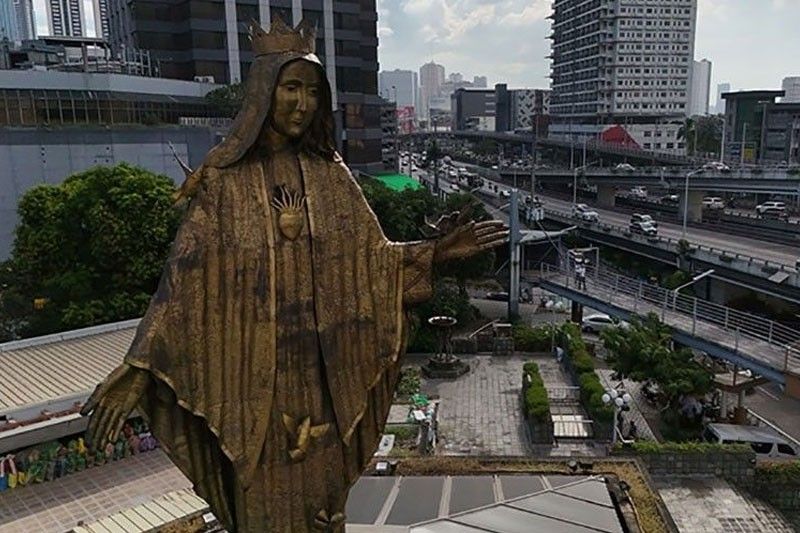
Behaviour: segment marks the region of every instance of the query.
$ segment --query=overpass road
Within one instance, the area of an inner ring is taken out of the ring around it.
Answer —
[[[689,242],[728,251],[732,253],[746,255],[786,265],[793,266],[800,257],[800,249],[792,246],[772,243],[750,238],[729,235],[711,230],[688,227],[687,232],[687,238]],[[602,221],[625,227],[629,224],[631,215],[593,206],[592,209],[596,211]],[[545,198],[545,207],[564,213],[571,213],[571,202],[539,194],[540,198]],[[666,222],[659,222],[659,235],[676,239],[682,238],[682,225]]]
[[[767,242],[751,238],[730,235],[709,229],[691,227],[687,229],[687,240],[692,243],[729,252],[733,254],[739,254],[793,267],[800,258],[800,251],[798,247]],[[624,227],[629,226],[630,214],[592,206],[598,213],[601,221]],[[538,193],[539,197],[545,201],[545,208],[569,214],[571,210],[572,202]],[[675,239],[682,239],[682,226],[678,224],[659,221],[659,235]],[[425,181],[433,182],[429,172],[419,171],[414,174]],[[495,180],[498,190],[511,190],[512,187]],[[440,188],[448,187],[452,185],[446,178],[440,178]]]

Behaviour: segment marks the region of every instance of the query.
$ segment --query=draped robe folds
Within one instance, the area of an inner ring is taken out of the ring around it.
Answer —
[[[276,274],[275,238],[279,212],[270,205],[275,192],[267,188],[261,159],[250,156],[227,168],[200,167],[200,184],[176,237],[159,286],[125,359],[128,364],[148,371],[153,378],[140,407],[172,461],[194,482],[196,490],[230,531],[252,531],[251,526],[236,527],[248,522],[241,496],[255,481],[267,433],[274,427],[273,394],[275,390],[279,284]],[[430,298],[433,242],[398,244],[387,240],[356,182],[339,158],[333,162],[311,155],[298,155],[305,190],[311,243],[313,297],[321,359],[335,419],[334,435],[341,440],[346,457],[342,469],[343,488],[351,487],[375,451],[389,409],[406,340],[405,306]],[[330,515],[343,511],[343,500],[327,511]]]

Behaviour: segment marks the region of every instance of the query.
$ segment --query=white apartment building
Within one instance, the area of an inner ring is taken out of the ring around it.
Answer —
[[[685,149],[684,143],[677,140],[677,132],[689,111],[697,10],[697,0],[554,0],[552,17],[552,86],[550,135],[565,138],[602,138],[603,132],[616,125],[624,127],[630,137],[642,148],[682,154]]]

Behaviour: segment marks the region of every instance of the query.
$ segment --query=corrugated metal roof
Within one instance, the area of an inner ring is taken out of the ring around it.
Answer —
[[[207,511],[209,506],[190,489],[184,489],[166,494],[144,504],[113,514],[97,522],[90,524],[73,528],[72,533],[106,533],[110,532],[133,533],[141,533],[159,531],[163,527],[169,524]]]
[[[122,361],[133,339],[139,320],[137,319],[19,341],[0,344],[0,414],[39,404],[47,404],[57,399],[92,390],[101,381]]]

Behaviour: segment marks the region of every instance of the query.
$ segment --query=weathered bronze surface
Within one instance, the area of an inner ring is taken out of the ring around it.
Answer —
[[[176,237],[160,283],[123,364],[100,385],[85,406],[84,413],[92,412],[88,437],[95,446],[115,437],[133,408],[144,414],[168,454],[231,532],[343,531],[346,494],[370,459],[379,442],[393,394],[406,341],[406,309],[431,297],[432,263],[466,257],[505,242],[507,232],[500,222],[452,224],[438,239],[402,244],[388,241],[348,169],[332,146],[331,92],[319,60],[306,49],[314,41],[306,25],[293,30],[276,21],[269,35],[257,28],[252,35],[257,56],[249,72],[245,101],[227,139],[210,151],[203,165],[189,176],[178,196],[189,201],[188,211]]]

